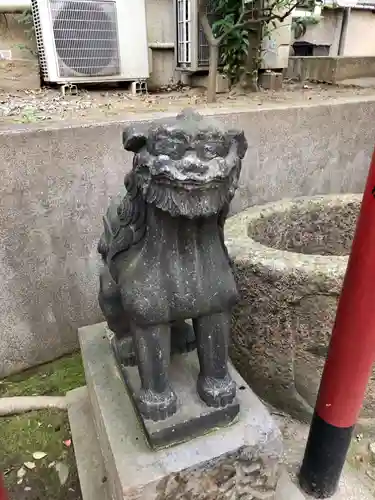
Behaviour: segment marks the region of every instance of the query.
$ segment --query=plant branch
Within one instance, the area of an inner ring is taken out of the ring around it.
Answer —
[[[245,11],[242,11],[236,24],[233,24],[230,28],[223,32],[220,36],[216,37],[214,36],[212,28],[209,22],[207,14],[206,1],[204,0],[199,0],[198,5],[198,11],[200,15],[202,27],[209,44],[215,45],[219,45],[231,32],[243,26],[243,19],[246,13]]]
[[[298,2],[293,3],[288,10],[281,15],[274,13],[274,9],[278,7],[281,2],[277,0],[271,6],[266,9],[263,9],[263,16],[255,19],[245,19],[251,12],[243,9],[236,23],[226,30],[219,36],[215,37],[207,15],[207,4],[206,0],[198,0],[198,11],[200,15],[202,27],[209,44],[216,45],[220,45],[225,38],[233,31],[240,28],[250,28],[252,24],[268,23],[274,20],[282,22],[288,17],[297,6]],[[268,12],[268,14],[264,13]]]
[[[243,26],[243,19],[245,15],[245,11],[242,11],[236,24],[233,25],[223,33],[222,34],[219,38],[218,36],[219,43],[223,41],[231,32]]]
[[[273,9],[275,8],[276,4],[272,5],[269,10],[270,14],[268,17],[267,15],[268,21],[277,20],[281,22],[285,20],[292,12],[297,6],[298,4],[298,2],[296,2],[292,4],[287,11],[286,11],[281,15],[280,15],[273,13]]]
[[[283,22],[292,12],[297,6],[299,2],[296,2],[285,12],[281,15],[273,13],[273,11],[278,4],[276,1],[273,5],[268,8],[263,10],[263,16],[253,19],[248,19],[244,21],[239,19],[239,21],[233,27],[230,31],[233,29],[242,28],[240,27],[246,28],[254,24],[258,24],[263,22],[268,23],[273,20],[277,20]],[[243,12],[242,19],[246,16],[247,12]]]

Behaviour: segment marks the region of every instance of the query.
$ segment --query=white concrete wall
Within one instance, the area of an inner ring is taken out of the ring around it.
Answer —
[[[350,16],[344,51],[344,56],[375,56],[375,16],[371,11],[363,10],[352,10]]]

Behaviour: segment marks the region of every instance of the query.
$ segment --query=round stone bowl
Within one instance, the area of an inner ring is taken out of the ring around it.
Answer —
[[[274,406],[296,417],[304,420],[310,416],[314,406],[326,355],[361,201],[361,195],[348,194],[297,198],[250,208],[228,219],[225,228],[225,239],[233,263],[240,296],[240,300],[233,313],[231,359],[248,383],[260,397]],[[361,417],[373,417],[375,413],[375,385],[371,380]]]

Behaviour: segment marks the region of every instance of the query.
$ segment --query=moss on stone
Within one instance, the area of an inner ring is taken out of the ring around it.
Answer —
[[[80,353],[73,354],[59,359],[52,362],[17,374],[0,381],[0,397],[44,395],[64,395],[69,391],[75,388],[85,385],[85,380],[83,367]]]

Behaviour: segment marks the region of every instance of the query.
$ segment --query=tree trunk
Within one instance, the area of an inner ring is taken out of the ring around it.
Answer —
[[[218,68],[219,52],[219,43],[213,43],[215,44],[209,43],[209,70],[207,90],[207,102],[212,103],[216,101],[216,88]]]
[[[262,49],[261,49],[263,38],[263,21],[258,23],[254,22],[248,32],[248,52],[243,73],[240,79],[240,84],[243,88],[254,92],[258,91],[258,73],[259,65],[262,54]],[[265,0],[254,0],[252,4],[253,10],[252,18],[254,18],[254,13],[258,13],[258,18],[263,16]]]

